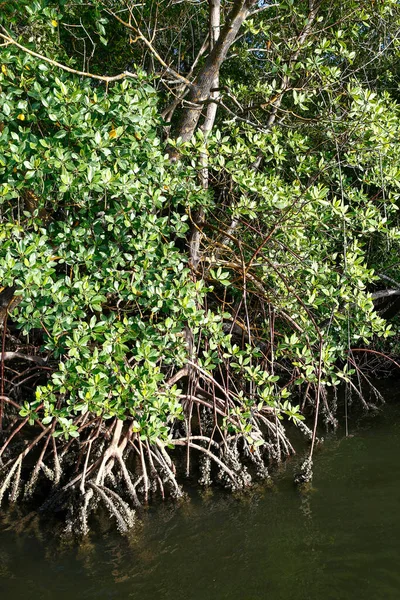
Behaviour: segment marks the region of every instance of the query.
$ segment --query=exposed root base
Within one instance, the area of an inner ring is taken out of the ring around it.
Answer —
[[[169,451],[161,441],[151,444],[132,431],[131,423],[115,419],[110,425],[100,419],[88,423],[80,417],[80,439],[66,441],[52,436],[54,426],[41,426],[29,444],[22,445],[25,423],[15,421],[0,447],[0,503],[6,499],[14,503],[20,498],[27,500],[49,491],[41,510],[60,510],[66,513],[66,533],[85,535],[89,532],[91,516],[101,504],[114,520],[121,533],[126,533],[135,525],[137,509],[147,504],[151,496],[182,498],[183,493],[177,479],[177,470]],[[223,436],[217,427],[208,408],[202,408],[199,414],[200,435],[193,435],[187,428],[185,437],[179,434],[180,426],[176,424],[171,445],[184,447],[188,456],[194,452],[199,456],[200,484],[208,486],[213,478],[232,490],[239,490],[251,485],[252,477],[269,478],[267,464],[291,453],[292,449],[280,420],[260,415],[252,433],[252,440],[262,439],[260,425],[266,427],[269,438],[262,446],[251,444],[245,435]]]

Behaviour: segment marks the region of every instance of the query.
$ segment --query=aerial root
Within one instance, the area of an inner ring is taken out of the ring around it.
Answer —
[[[280,463],[282,459],[282,455],[287,456],[295,453],[293,448],[288,439],[284,428],[281,421],[277,418],[272,421],[259,413],[257,415],[257,421],[259,421],[265,425],[273,443],[268,445],[268,448],[271,456],[269,457]]]
[[[163,454],[158,447],[155,447],[153,451],[150,447],[150,452],[153,457],[160,466],[161,468],[160,474],[162,479],[164,483],[169,482],[171,489],[171,493],[173,497],[178,498],[182,497],[183,493],[181,488],[177,482],[176,477],[166,460],[164,456],[167,456],[170,462],[170,458],[164,450]]]
[[[115,518],[119,530],[124,533],[135,524],[135,509],[142,506],[142,501],[147,502],[149,491],[159,487],[162,497],[165,497],[164,484],[168,483],[171,495],[176,498],[182,496],[182,491],[176,480],[173,463],[161,443],[151,447],[147,440],[144,444],[129,428],[123,428],[123,423],[118,421],[109,429],[112,433],[111,441],[99,457],[93,453],[93,439],[88,442],[81,474],[61,490],[59,494],[59,501],[72,488],[80,494],[75,503],[75,508],[69,511],[68,530],[85,535],[89,531],[88,521],[89,515],[93,508],[100,502],[105,506],[111,516]],[[127,459],[134,449],[138,458],[138,465],[139,472],[134,477],[127,465]]]
[[[90,504],[94,494],[93,489],[89,487],[84,493],[83,502],[80,508],[80,513],[79,517],[81,525],[81,531],[83,536],[85,536],[89,533],[88,518],[90,510]]]
[[[40,470],[51,480],[55,479],[54,478],[54,474],[52,470],[44,464],[43,459],[49,443],[51,437],[47,436],[44,443],[39,457],[33,470],[30,478],[28,482],[25,486],[24,493],[24,498],[26,499],[32,496],[37,482]]]
[[[208,487],[212,484],[211,473],[211,468],[212,462],[209,456],[202,454],[199,459],[199,464],[200,476],[198,482],[201,486]]]
[[[20,478],[22,462],[22,453],[16,460],[10,469],[3,482],[0,488],[0,507],[4,496],[4,495],[9,487],[12,486],[12,494],[14,491],[14,496],[17,497],[20,482]]]
[[[143,447],[142,443],[140,439],[140,436],[137,436],[139,446],[140,450],[140,457],[143,476],[144,488],[144,496],[145,502],[147,505],[148,499],[148,494],[150,485],[149,484],[149,480],[148,476],[147,471],[144,454]]]
[[[92,481],[88,481],[87,485],[93,489],[94,493],[98,495],[100,499],[104,502],[109,511],[110,515],[115,517],[117,524],[117,526],[121,533],[125,533],[135,524],[135,511],[129,507],[127,503],[121,498],[121,496],[105,486],[98,485]]]
[[[117,457],[123,478],[126,484],[127,490],[130,497],[136,507],[142,506],[140,502],[137,495],[136,488],[143,479],[143,475],[139,477],[135,483],[132,482],[131,476],[121,455],[117,453]]]
[[[6,473],[6,474],[0,486],[0,506],[1,506],[5,493],[10,486],[12,486],[10,496],[10,501],[13,502],[18,498],[20,488],[21,476],[21,470],[23,461],[40,440],[50,432],[50,427],[43,428],[43,429],[39,435],[15,458],[9,460],[1,466],[0,473]],[[2,452],[8,445],[8,441],[7,439],[2,448]],[[10,435],[13,436],[15,432]],[[19,431],[20,427],[17,428]]]
[[[234,491],[247,487],[251,484],[252,478],[247,468],[243,463],[238,447],[239,438],[237,435],[223,450],[223,464],[227,467],[219,470],[218,475],[219,480]],[[227,473],[226,469],[228,469],[233,475],[233,479],[231,476],[227,481]]]
[[[165,497],[165,493],[163,483],[154,464],[153,458],[150,450],[150,446],[148,440],[146,440],[146,448],[149,462],[150,470],[150,475],[151,475],[150,479],[151,491],[156,492],[158,485],[160,492],[161,496],[164,501]]]
[[[264,460],[258,447],[250,447],[247,443],[247,455],[250,460],[254,465],[256,469],[256,474],[258,478],[262,479],[266,479],[270,477],[267,467]]]
[[[176,461],[173,461],[165,443],[159,439],[153,442],[141,439],[138,433],[132,431],[131,422],[114,419],[111,423],[100,418],[90,420],[78,416],[77,421],[81,438],[66,440],[54,437],[55,421],[46,428],[42,425],[33,441],[16,455],[15,450],[21,442],[21,430],[26,420],[16,424],[0,450],[6,458],[0,469],[0,504],[8,490],[10,500],[14,502],[22,490],[24,499],[31,498],[43,481],[47,480],[46,499],[41,510],[58,509],[67,511],[67,531],[85,536],[89,530],[89,517],[101,503],[115,520],[119,531],[126,532],[135,525],[135,511],[148,502],[150,495],[159,493],[163,499],[168,495],[179,499],[184,495],[177,479]],[[252,421],[251,441],[248,434],[240,431],[230,436],[220,428],[216,416],[209,407],[202,407],[197,436],[191,427],[187,427],[182,437],[169,439],[168,445],[186,447],[187,454],[195,452],[200,458],[201,483],[209,486],[212,472],[225,487],[236,490],[249,486],[252,480],[249,468],[259,477],[269,477],[267,462],[293,452],[281,422],[271,414],[255,414]],[[34,463],[25,468],[24,460],[34,447],[38,448]],[[177,422],[171,433],[182,433],[182,429]],[[29,475],[24,482],[21,473],[26,474],[29,468]],[[19,442],[14,444],[17,433]]]

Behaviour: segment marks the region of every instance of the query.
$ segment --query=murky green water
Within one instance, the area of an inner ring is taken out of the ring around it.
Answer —
[[[88,543],[78,548],[63,546],[49,533],[37,528],[33,515],[29,529],[17,534],[4,517],[0,522],[0,599],[5,600],[137,599],[144,600],[322,600],[387,600],[400,598],[400,403],[387,406],[377,417],[363,421],[355,437],[330,439],[316,455],[314,489],[308,496],[301,496],[292,484],[290,463],[273,489],[257,489],[240,500],[219,492],[201,499],[196,493],[190,502],[178,508],[168,505],[152,509],[146,516],[142,530],[126,541],[110,531],[99,533]],[[393,387],[391,396],[398,394]]]

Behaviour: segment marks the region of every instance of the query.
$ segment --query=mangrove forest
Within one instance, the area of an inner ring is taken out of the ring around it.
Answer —
[[[299,460],[296,482],[303,486],[312,480],[314,452],[325,432],[346,421],[350,410],[371,411],[383,400],[374,377],[397,371],[400,352],[400,218],[400,6],[398,0],[7,0],[0,5],[0,506],[25,504],[61,515],[66,531],[86,535],[101,508],[123,533],[133,528],[143,506],[182,497],[189,477],[199,485],[241,490],[272,476],[276,467],[295,453],[294,439],[302,438],[305,450]]]

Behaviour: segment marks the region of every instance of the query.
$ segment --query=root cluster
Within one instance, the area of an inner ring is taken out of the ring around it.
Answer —
[[[173,422],[168,445],[160,440],[144,439],[132,429],[132,420],[92,418],[89,414],[75,418],[80,438],[67,440],[53,435],[56,423],[45,426],[37,419],[34,426],[19,416],[16,402],[5,396],[7,426],[1,434],[0,459],[0,505],[5,501],[15,503],[19,500],[41,499],[41,510],[62,510],[66,516],[66,531],[86,535],[90,528],[90,517],[101,504],[115,521],[119,530],[124,533],[135,525],[136,511],[155,498],[180,498],[184,495],[179,480],[183,474],[197,474],[199,483],[206,486],[215,481],[232,490],[239,490],[250,485],[254,477],[269,478],[268,464],[281,459],[293,451],[281,422],[269,410],[254,415],[251,436],[252,440],[263,440],[262,445],[254,445],[239,429],[239,422],[235,420],[215,397],[212,405],[201,395],[184,397],[185,421]],[[221,414],[231,420],[238,430],[232,434],[221,430]]]

